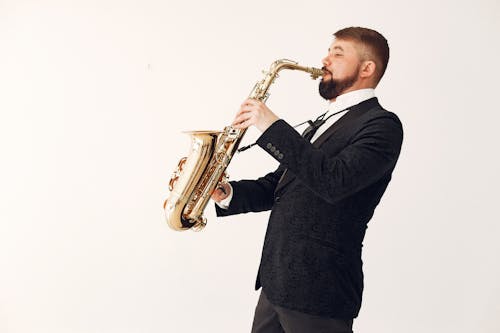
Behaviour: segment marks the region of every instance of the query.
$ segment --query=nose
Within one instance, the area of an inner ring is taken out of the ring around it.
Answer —
[[[322,60],[323,67],[324,65],[325,67],[330,65],[331,61],[330,63],[330,56],[329,55],[325,56]]]

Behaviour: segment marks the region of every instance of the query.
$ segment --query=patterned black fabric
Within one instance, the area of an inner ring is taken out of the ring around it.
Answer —
[[[305,139],[283,120],[276,121],[257,140],[258,145],[281,163],[278,169],[259,179],[231,182],[233,189],[233,198],[227,211],[216,206],[217,216],[224,216],[242,213],[271,210],[256,282],[256,289],[262,287],[271,303],[275,305],[309,314],[335,318],[356,318],[359,312],[362,298],[363,280],[361,253],[362,243],[367,225],[389,182],[400,151],[403,135],[401,123],[396,115],[381,108],[375,97],[353,107],[312,143]]]

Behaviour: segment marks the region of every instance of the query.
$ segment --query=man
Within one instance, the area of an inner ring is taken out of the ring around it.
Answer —
[[[386,39],[373,29],[351,27],[336,32],[326,57],[322,60],[324,75],[319,87],[320,95],[331,102],[328,112],[321,116],[309,133],[311,140],[298,134],[295,130],[260,101],[248,99],[243,103],[232,124],[236,129],[256,126],[262,133],[256,143],[280,163],[278,170],[256,180],[244,180],[221,185],[211,196],[217,203],[217,216],[224,216],[242,213],[271,210],[256,283],[256,290],[262,286],[261,294],[256,308],[252,333],[285,332],[352,332],[352,322],[359,312],[362,298],[363,280],[361,250],[366,227],[389,182],[399,154],[403,135],[401,123],[396,115],[382,108],[374,94],[374,89],[384,74],[389,58],[389,50]]]

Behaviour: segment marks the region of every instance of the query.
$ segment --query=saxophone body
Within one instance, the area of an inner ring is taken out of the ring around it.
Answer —
[[[167,223],[174,230],[181,231],[190,229],[198,231],[204,228],[206,224],[206,219],[202,214],[214,190],[219,183],[228,181],[225,171],[237,149],[247,129],[236,129],[231,126],[227,126],[221,131],[194,131],[186,132],[191,138],[191,148],[188,156],[181,159],[169,183],[170,193],[163,206]],[[309,73],[314,80],[323,75],[323,71],[317,68],[300,66],[296,62],[285,59],[281,59],[272,63],[269,71],[264,72],[265,76],[262,80],[256,83],[249,97],[265,102],[269,96],[268,91],[270,86],[278,76],[278,72],[284,69],[299,70]]]

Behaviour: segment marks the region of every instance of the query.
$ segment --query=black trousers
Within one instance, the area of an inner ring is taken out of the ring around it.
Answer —
[[[311,315],[277,306],[270,303],[262,290],[256,308],[252,329],[251,333],[353,333],[352,329],[353,319],[336,319]]]

